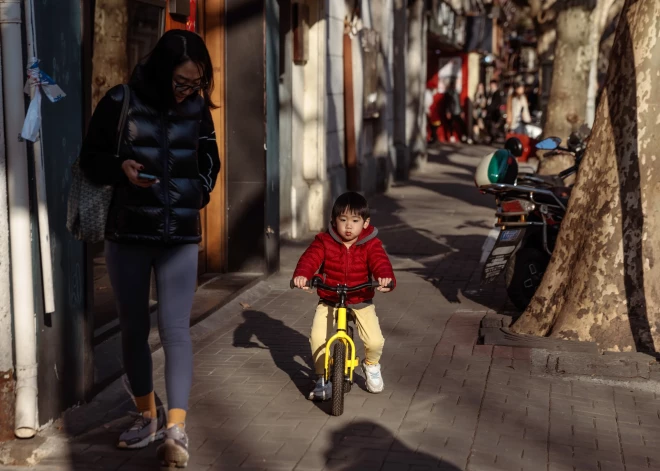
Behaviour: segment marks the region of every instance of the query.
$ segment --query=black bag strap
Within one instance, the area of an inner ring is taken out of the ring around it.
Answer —
[[[122,109],[118,124],[117,135],[118,136],[117,143],[117,148],[115,156],[118,158],[123,137],[123,134],[129,106],[130,102],[130,90],[129,85],[123,84],[124,95],[123,100]]]

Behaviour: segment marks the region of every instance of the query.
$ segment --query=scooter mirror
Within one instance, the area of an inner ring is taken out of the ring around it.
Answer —
[[[561,143],[561,139],[557,137],[549,137],[542,140],[535,145],[536,149],[543,150],[553,150],[558,148],[560,143]]]

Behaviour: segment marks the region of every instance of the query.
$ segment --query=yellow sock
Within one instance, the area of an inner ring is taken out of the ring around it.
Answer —
[[[170,409],[168,412],[168,421],[167,428],[170,428],[176,425],[185,425],[186,416],[188,411],[181,409]]]
[[[152,392],[144,396],[135,397],[135,401],[138,411],[143,414],[147,417],[153,418],[157,417],[157,409],[155,399],[155,395],[153,391]]]

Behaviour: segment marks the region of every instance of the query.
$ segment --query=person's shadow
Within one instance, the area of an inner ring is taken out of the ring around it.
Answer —
[[[433,455],[412,449],[396,438],[391,431],[376,423],[365,420],[358,420],[349,424],[334,432],[331,439],[329,447],[325,452],[326,465],[325,469],[331,471],[362,471],[366,469],[394,469],[404,471],[413,469],[417,470],[430,469],[441,471],[461,471],[459,467]],[[365,440],[369,445],[368,449],[363,448]],[[442,441],[437,447],[442,448]]]
[[[277,367],[288,375],[297,386],[301,393],[306,396],[309,392],[314,375],[309,339],[296,330],[286,325],[282,321],[272,318],[260,311],[248,310],[242,312],[245,320],[234,332],[233,346],[240,348],[255,348],[268,349]],[[303,363],[296,361],[297,357],[302,359]],[[259,343],[253,341],[253,336]]]

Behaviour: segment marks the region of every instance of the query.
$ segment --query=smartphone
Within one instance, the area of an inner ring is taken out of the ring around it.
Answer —
[[[138,179],[142,180],[151,181],[155,181],[159,179],[156,176],[149,174],[141,172],[139,172],[138,175]]]

